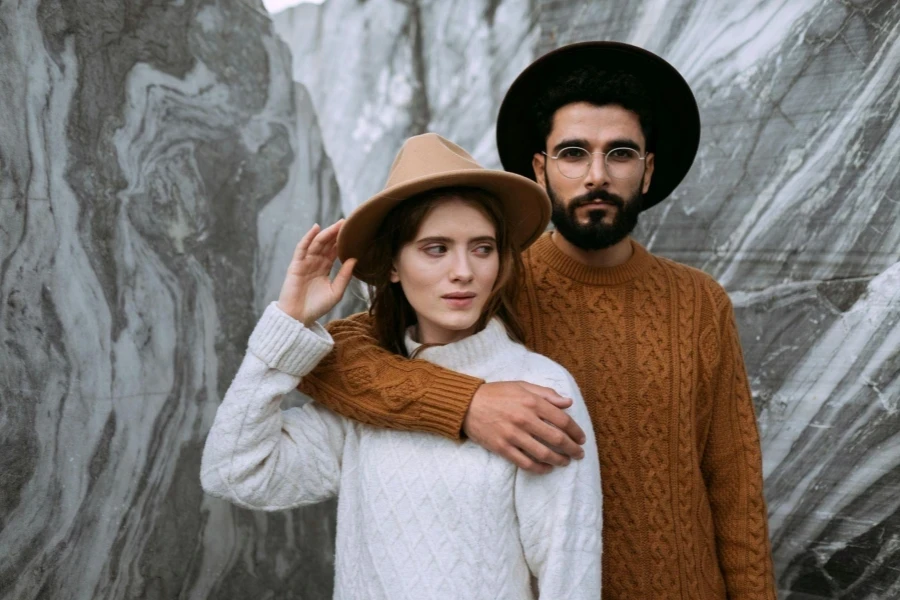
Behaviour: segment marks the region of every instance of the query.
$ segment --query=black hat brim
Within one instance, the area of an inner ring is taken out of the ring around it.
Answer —
[[[700,137],[700,121],[697,103],[688,84],[675,68],[657,55],[638,47],[618,42],[596,41],[571,44],[545,54],[525,69],[512,84],[501,105],[497,125],[497,146],[502,165],[509,171],[535,180],[532,164],[533,154],[546,149],[539,133],[535,110],[536,99],[546,93],[549,82],[585,65],[599,66],[611,70],[627,72],[637,78],[648,94],[654,114],[655,131],[654,170],[650,187],[644,198],[643,209],[650,208],[667,198],[688,173],[696,155]]]

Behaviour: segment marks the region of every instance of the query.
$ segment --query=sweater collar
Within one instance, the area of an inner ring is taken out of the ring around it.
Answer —
[[[584,264],[570,257],[560,250],[552,241],[550,232],[546,232],[529,250],[530,254],[546,264],[567,278],[590,285],[610,286],[626,283],[634,279],[646,271],[653,264],[653,256],[641,245],[632,239],[632,256],[623,264],[613,267],[592,267]]]
[[[487,363],[490,358],[505,350],[509,349],[514,343],[509,336],[504,325],[498,318],[493,318],[483,330],[459,341],[444,345],[428,347],[421,351],[417,357],[428,361],[443,367],[458,371],[465,371],[467,367]],[[408,332],[405,338],[406,350],[411,354],[422,344],[412,340]]]

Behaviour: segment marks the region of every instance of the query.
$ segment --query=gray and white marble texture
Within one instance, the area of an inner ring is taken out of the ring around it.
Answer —
[[[403,138],[433,130],[467,147],[486,166],[497,167],[493,120],[509,82],[536,56],[559,45],[584,39],[613,39],[641,45],[668,58],[696,91],[705,130],[693,170],[671,199],[645,214],[637,234],[653,251],[706,270],[726,285],[735,303],[761,426],[773,549],[782,599],[900,598],[900,226],[900,4],[893,0],[647,0],[629,3],[576,0],[338,0],[302,5],[269,17],[258,0],[0,0],[0,600],[127,598],[330,598],[334,523],[331,503],[268,516],[204,497],[198,485],[199,456],[211,419],[243,353],[247,336],[263,306],[274,298],[294,242],[313,222],[330,223],[380,188]],[[351,296],[332,316],[358,310],[363,301]]]
[[[307,95],[290,77],[290,55],[258,1],[242,0],[120,3],[101,0],[3,0],[0,6],[0,433],[0,595],[3,599],[196,598],[323,598],[330,595],[333,528],[331,505],[274,515],[251,513],[203,496],[198,484],[200,451],[220,398],[239,364],[251,329],[299,234],[316,220],[331,221],[339,216],[338,192]]]
[[[900,385],[900,185],[900,6],[895,1],[651,0],[628,3],[560,0],[533,2],[416,2],[329,0],[320,7],[302,6],[275,16],[276,29],[292,47],[295,78],[309,87],[342,188],[345,212],[379,189],[394,149],[405,135],[432,129],[464,145],[488,166],[497,166],[492,124],[485,126],[484,111],[494,118],[499,100],[522,64],[561,44],[588,39],[611,39],[641,45],[664,56],[683,73],[697,94],[704,128],[700,151],[691,174],[669,201],[645,214],[637,236],[655,252],[707,270],[728,288],[736,305],[762,433],[774,555],[781,595],[786,598],[900,598],[900,438],[897,419]],[[477,81],[456,91],[456,105],[480,107],[475,111],[425,110],[444,87],[454,88],[462,72],[490,73],[488,94]],[[426,18],[448,4],[460,15],[485,14],[476,26]],[[363,82],[402,81],[418,95],[397,91],[385,99],[382,86]],[[367,152],[372,138],[381,142],[379,151]],[[390,30],[377,29],[387,16]],[[424,54],[408,56],[419,44]],[[377,127],[365,115],[378,115]]]
[[[783,598],[900,598],[900,416],[900,168],[900,3],[890,0],[861,2],[801,1],[668,1],[621,5],[590,3],[549,4],[543,15],[542,49],[595,36],[640,44],[668,58],[683,73],[697,94],[704,128],[700,151],[691,174],[669,201],[646,214],[639,236],[656,252],[706,270],[726,286],[735,302],[761,429],[772,542],[780,592]]]
[[[439,132],[470,151],[485,166],[499,168],[493,126],[505,89],[533,58],[539,39],[537,12],[532,2],[484,0],[403,1],[399,0],[327,0],[321,5],[303,4],[273,16],[276,31],[290,46],[293,56],[293,77],[309,90],[323,134],[324,145],[333,160],[345,214],[383,187],[390,165],[405,138],[427,131]]]

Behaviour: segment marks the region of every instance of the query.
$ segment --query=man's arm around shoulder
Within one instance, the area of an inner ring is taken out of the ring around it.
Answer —
[[[568,463],[570,457],[581,458],[584,432],[562,409],[571,405],[571,400],[560,396],[554,390],[519,381],[487,383],[480,379],[445,369],[424,360],[404,358],[380,347],[373,332],[371,317],[365,312],[329,323],[326,327],[336,343],[334,349],[301,383],[299,389],[333,411],[360,422],[383,428],[429,432],[458,440],[463,434],[485,448],[506,458],[521,468],[537,473],[545,473],[555,465],[561,466]]]
[[[333,411],[360,422],[384,428],[430,432],[454,439],[460,437],[463,420],[473,396],[483,380],[448,370],[423,360],[407,359],[380,347],[373,333],[371,318],[367,313],[359,313],[348,318],[334,321],[325,325],[335,342],[334,350],[300,384],[299,389]]]

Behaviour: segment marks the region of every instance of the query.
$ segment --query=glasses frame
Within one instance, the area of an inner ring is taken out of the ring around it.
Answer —
[[[609,154],[618,150],[627,150],[638,154],[638,160],[642,161],[645,169],[647,153],[641,155],[639,151],[634,148],[623,146],[613,148],[606,152],[599,151],[589,152],[584,148],[577,146],[569,146],[559,150],[555,156],[549,154],[543,151],[541,153],[546,157],[556,161],[557,171],[564,177],[568,179],[580,179],[586,176],[590,171],[593,165],[594,155],[599,154],[603,156],[604,166],[607,173],[611,178],[619,180],[626,180],[638,176],[624,177],[617,177],[612,174],[607,161]],[[571,149],[577,149],[588,153],[591,159],[585,171],[581,176],[575,177],[571,177],[565,174],[560,168],[558,160],[561,153]],[[642,175],[644,170],[642,168]]]

